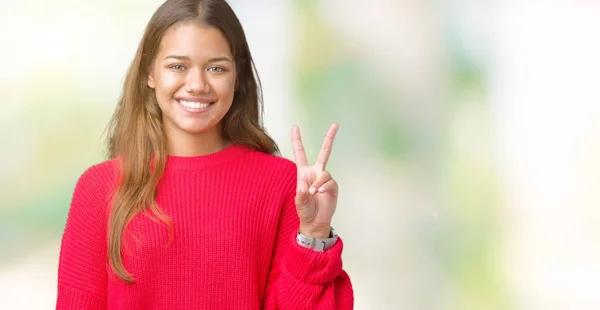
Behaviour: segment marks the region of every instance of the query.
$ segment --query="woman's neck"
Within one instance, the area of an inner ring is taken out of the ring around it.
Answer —
[[[226,148],[232,144],[232,142],[223,138],[219,133],[212,131],[214,132],[210,132],[199,134],[180,134],[175,137],[167,135],[168,154],[174,156],[199,156],[206,155],[218,152]]]

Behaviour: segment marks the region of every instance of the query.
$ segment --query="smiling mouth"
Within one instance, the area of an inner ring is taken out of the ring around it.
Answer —
[[[192,101],[178,100],[179,103],[183,106],[190,109],[204,109],[208,107],[210,105],[214,103],[215,102],[202,102]]]

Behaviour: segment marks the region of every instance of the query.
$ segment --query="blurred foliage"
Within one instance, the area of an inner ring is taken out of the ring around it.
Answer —
[[[491,132],[486,89],[486,72],[475,53],[467,48],[457,34],[449,31],[447,43],[450,60],[449,79],[450,98],[447,113],[447,129],[441,141],[445,141],[445,157],[440,157],[444,171],[443,183],[447,192],[452,218],[447,234],[447,240],[453,241],[446,248],[446,268],[452,280],[459,284],[458,288],[456,309],[508,309],[510,302],[500,268],[500,228],[498,224],[500,203],[497,190],[497,183],[492,169],[490,136]]]
[[[337,145],[358,145],[362,148],[367,148],[377,150],[391,161],[399,161],[405,158],[415,137],[390,106],[383,102],[397,102],[400,95],[393,90],[385,88],[377,80],[369,79],[369,69],[359,56],[340,49],[343,38],[335,36],[325,20],[321,18],[318,10],[319,2],[313,1],[296,1],[300,32],[295,51],[295,99],[310,116],[308,122],[312,123],[311,141],[321,141],[325,129],[333,121],[341,121],[342,130],[351,131],[345,137],[339,136]],[[314,147],[311,155],[315,157],[319,147]],[[353,139],[345,142],[344,139]]]
[[[508,309],[508,298],[499,268],[499,253],[498,200],[494,176],[488,163],[477,160],[479,155],[483,158],[490,155],[490,149],[477,149],[482,146],[490,146],[485,140],[489,135],[489,128],[482,128],[482,124],[488,124],[486,105],[486,72],[473,55],[452,32],[448,32],[448,84],[444,92],[446,105],[440,107],[444,111],[433,111],[443,115],[436,141],[440,144],[427,148],[420,147],[417,140],[423,138],[423,130],[406,121],[390,108],[389,101],[401,105],[402,95],[395,89],[386,88],[376,79],[369,79],[369,70],[359,56],[339,49],[345,38],[334,35],[327,22],[319,14],[319,3],[315,1],[295,1],[298,12],[299,34],[296,65],[296,99],[311,118],[306,121],[316,125],[310,134],[313,141],[320,141],[323,129],[332,121],[324,118],[333,115],[352,132],[346,135],[354,141],[347,143],[360,148],[376,149],[378,154],[386,158],[390,165],[410,162],[429,162],[418,157],[434,158],[433,167],[427,168],[429,172],[442,174],[441,186],[446,196],[444,200],[448,210],[442,209],[445,216],[442,226],[427,226],[430,230],[425,233],[429,250],[420,255],[431,255],[439,268],[445,272],[444,286],[452,296],[447,309],[473,310],[478,309]],[[479,133],[466,138],[469,143],[465,150],[454,138],[466,125],[466,130]],[[454,120],[474,109],[479,121],[461,125]],[[435,303],[424,295],[418,302],[423,309],[433,308]],[[435,149],[441,152],[432,156],[425,153],[427,149]]]

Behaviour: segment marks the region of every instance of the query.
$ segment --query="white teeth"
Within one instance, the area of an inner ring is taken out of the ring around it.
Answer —
[[[179,102],[184,106],[188,108],[197,109],[202,109],[206,108],[211,104],[209,103],[190,102],[181,100]]]

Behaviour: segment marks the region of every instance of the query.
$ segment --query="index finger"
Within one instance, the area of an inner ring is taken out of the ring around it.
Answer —
[[[304,147],[301,138],[300,131],[298,126],[294,125],[292,128],[292,142],[294,153],[294,157],[296,164],[298,167],[302,167],[308,165]]]
[[[338,123],[333,123],[330,127],[326,135],[322,144],[321,149],[317,157],[315,166],[321,170],[325,170],[332,148],[334,139],[336,134],[339,127]]]

